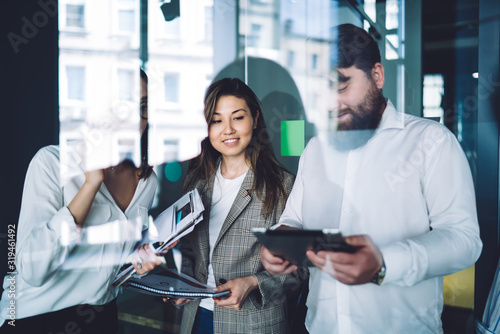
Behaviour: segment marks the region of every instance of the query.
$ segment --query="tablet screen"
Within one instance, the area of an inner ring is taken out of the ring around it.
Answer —
[[[254,228],[252,231],[259,241],[274,254],[282,257],[300,266],[313,266],[311,262],[306,258],[305,253],[309,248],[316,252],[322,250],[347,252],[351,253],[355,252],[357,248],[346,243],[340,231],[336,230],[311,230],[283,229],[269,230],[262,228]]]

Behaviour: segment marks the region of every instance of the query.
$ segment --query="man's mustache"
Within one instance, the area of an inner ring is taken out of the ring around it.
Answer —
[[[329,110],[329,117],[332,118],[337,118],[343,116],[347,114],[351,114],[352,115],[357,113],[352,109],[350,108],[345,108],[343,109],[333,110]]]

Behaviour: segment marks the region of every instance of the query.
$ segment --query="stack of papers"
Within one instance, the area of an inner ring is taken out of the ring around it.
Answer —
[[[160,253],[182,237],[194,230],[195,225],[199,223],[203,218],[202,213],[204,209],[201,197],[197,189],[194,189],[183,196],[171,206],[162,212],[153,222],[158,233],[154,240],[146,239],[141,244],[148,243],[156,253]],[[113,282],[113,286],[117,287],[121,285],[129,279],[136,272],[131,263],[118,273]]]
[[[168,269],[158,273],[130,279],[125,285],[126,288],[140,292],[152,295],[173,298],[192,299],[190,300],[224,296],[230,294],[230,290],[219,292],[214,292],[214,287],[209,286],[198,281],[184,274],[180,273],[175,270],[168,270]]]

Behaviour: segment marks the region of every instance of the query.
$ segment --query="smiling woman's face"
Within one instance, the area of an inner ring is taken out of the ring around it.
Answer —
[[[244,99],[239,98],[232,96],[221,96],[217,102],[213,116],[209,126],[208,133],[210,142],[215,149],[221,153],[223,159],[231,158],[245,159],[245,151],[252,138],[253,131],[256,126],[256,121],[259,116],[258,112],[254,120],[252,117],[250,109]]]

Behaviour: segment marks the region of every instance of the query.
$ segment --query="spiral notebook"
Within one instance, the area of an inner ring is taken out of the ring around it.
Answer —
[[[166,269],[157,273],[148,274],[142,277],[134,278],[130,279],[124,284],[125,288],[137,291],[143,293],[157,296],[173,298],[192,299],[190,300],[217,297],[222,297],[230,294],[230,290],[219,292],[215,292],[213,291],[215,287],[211,287],[175,270]]]

